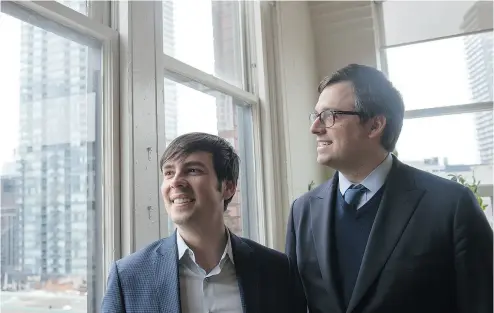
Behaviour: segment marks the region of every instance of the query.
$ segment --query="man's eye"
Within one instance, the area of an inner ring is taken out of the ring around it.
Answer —
[[[190,167],[189,172],[194,173],[198,173],[201,171],[199,169],[195,168],[191,168]]]
[[[163,173],[165,174],[163,175],[168,177],[173,175],[173,172],[171,171],[166,171]]]

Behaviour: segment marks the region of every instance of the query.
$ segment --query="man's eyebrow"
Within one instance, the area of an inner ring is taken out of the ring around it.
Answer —
[[[204,163],[203,163],[199,161],[188,161],[183,164],[184,167],[197,166],[205,168],[203,167],[205,167]]]
[[[200,167],[205,168],[205,164],[199,161],[188,161],[183,164],[183,167],[199,166]],[[164,164],[163,169],[172,169],[175,167],[171,164],[166,164],[165,162],[165,166]]]

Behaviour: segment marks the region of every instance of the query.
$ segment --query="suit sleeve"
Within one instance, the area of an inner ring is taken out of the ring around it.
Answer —
[[[493,232],[484,213],[481,209],[474,195],[469,189],[465,188],[461,196],[456,209],[454,220],[455,267],[456,275],[456,283],[458,312],[463,313],[493,313]]]
[[[101,313],[125,313],[126,311],[124,305],[121,286],[120,278],[118,272],[117,264],[113,262],[110,272],[107,283],[107,287],[106,292],[103,298],[102,304]]]
[[[288,256],[290,267],[290,272],[292,283],[293,288],[294,310],[291,312],[298,313],[303,313],[308,312],[306,298],[302,284],[300,275],[298,269],[296,250],[296,243],[297,245],[296,234],[294,225],[293,210],[296,199],[292,204],[290,212],[289,219],[287,227],[286,243],[285,252]]]

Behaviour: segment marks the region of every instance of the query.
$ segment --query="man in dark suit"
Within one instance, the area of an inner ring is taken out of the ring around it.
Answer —
[[[168,214],[178,228],[172,236],[155,242],[141,250],[114,263],[109,276],[107,289],[102,306],[102,313],[151,313],[155,312],[168,313],[224,312],[239,313],[305,312],[304,304],[293,301],[293,279],[287,256],[279,252],[267,248],[250,240],[237,237],[225,227],[223,214],[236,191],[239,169],[239,157],[227,141],[217,136],[201,133],[192,133],[178,137],[167,148],[160,162],[163,178],[161,190]]]
[[[317,162],[338,170],[332,179],[305,194],[293,202],[288,224],[286,251],[296,268],[297,285],[304,293],[310,312],[345,313],[493,313],[493,232],[473,193],[462,185],[405,165],[391,154],[401,131],[404,115],[404,104],[399,93],[381,72],[373,68],[354,64],[343,68],[321,82],[319,87],[320,97],[311,118],[311,130],[317,139]]]

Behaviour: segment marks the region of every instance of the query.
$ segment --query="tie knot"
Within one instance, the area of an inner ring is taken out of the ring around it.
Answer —
[[[344,195],[345,202],[351,206],[356,206],[360,200],[363,194],[367,191],[366,187],[360,184],[356,185],[351,185],[346,191]]]

